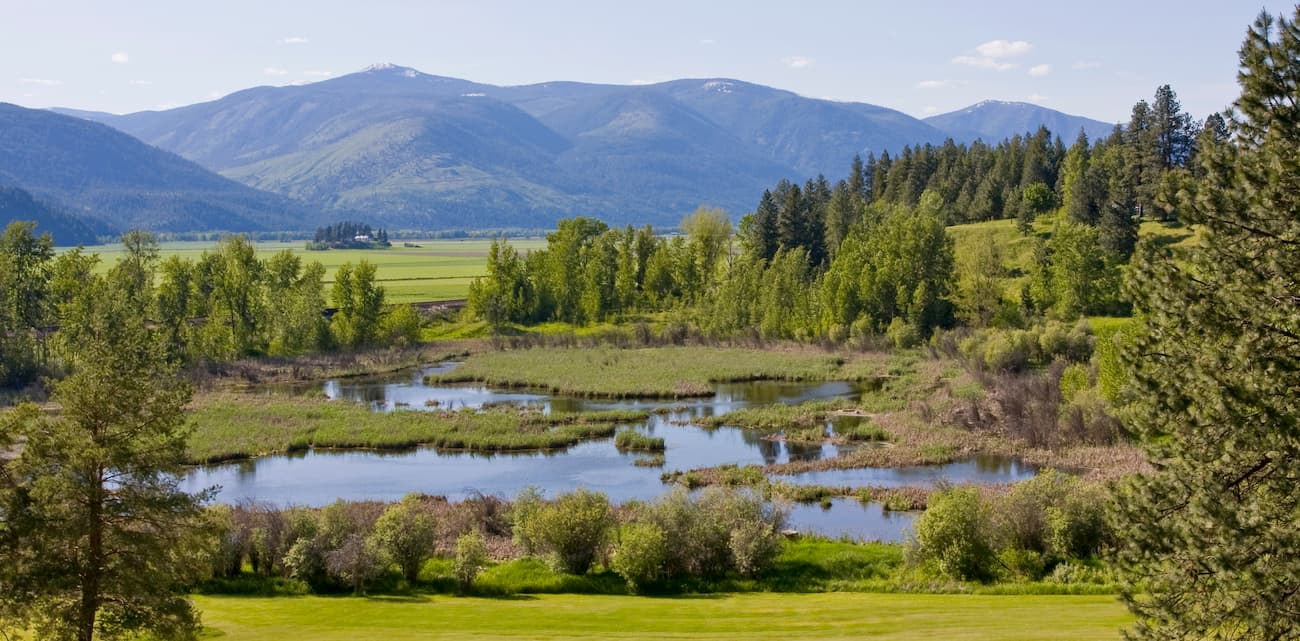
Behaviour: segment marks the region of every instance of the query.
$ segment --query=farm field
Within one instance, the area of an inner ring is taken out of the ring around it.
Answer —
[[[1051,638],[1059,641],[1120,639],[1119,629],[1132,620],[1114,596],[1015,596],[826,593],[818,594],[745,594],[689,596],[667,598],[581,595],[520,595],[508,598],[466,598],[446,596],[376,597],[259,597],[195,596],[208,636],[234,641],[266,641],[283,639],[404,641],[418,639],[627,639],[668,638],[685,640],[732,639],[835,639],[1011,641]]]
[[[396,241],[391,248],[379,250],[343,250],[307,251],[302,240],[285,242],[273,241],[255,241],[259,257],[265,258],[285,249],[291,250],[305,261],[319,261],[327,270],[326,286],[331,285],[333,274],[342,263],[366,260],[375,264],[379,281],[385,288],[390,303],[407,303],[459,299],[465,297],[474,278],[484,274],[490,240],[439,240]],[[173,255],[194,261],[217,244],[210,241],[163,242],[160,247],[162,259]],[[100,255],[99,271],[107,271],[124,253],[121,244],[87,246],[84,251]],[[510,242],[521,251],[543,248],[546,241],[539,239],[515,239]],[[403,247],[402,242],[410,242],[420,247]]]

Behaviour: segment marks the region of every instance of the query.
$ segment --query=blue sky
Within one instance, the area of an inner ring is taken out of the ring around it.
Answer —
[[[652,2],[323,0],[312,2],[222,0],[118,1],[0,0],[0,100],[35,107],[61,106],[121,113],[201,102],[252,86],[311,82],[356,71],[372,63],[392,62],[432,73],[496,84],[522,84],[558,80],[617,83],[653,82],[684,77],[731,77],[787,89],[812,97],[869,102],[921,116],[953,110],[984,99],[1023,100],[1108,121],[1125,120],[1134,101],[1151,96],[1158,84],[1171,83],[1188,111],[1198,118],[1227,106],[1236,94],[1237,50],[1247,27],[1262,8],[1291,15],[1295,5],[1274,1],[984,1],[719,2],[662,0]]]

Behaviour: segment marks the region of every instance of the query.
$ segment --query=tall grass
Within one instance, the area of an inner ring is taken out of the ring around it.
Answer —
[[[503,386],[533,387],[560,394],[609,397],[696,397],[712,394],[714,383],[759,380],[835,380],[844,376],[843,359],[827,353],[803,350],[767,350],[688,346],[623,349],[604,347],[584,349],[538,348],[491,352],[473,355],[454,372],[430,378],[438,383],[474,381]]]
[[[658,437],[653,437],[631,430],[626,430],[618,433],[615,439],[615,445],[618,450],[625,451],[663,452],[665,448],[665,439]]]
[[[196,402],[191,415],[192,432],[188,442],[187,458],[193,463],[213,462],[314,448],[354,448],[397,449],[425,445],[448,449],[488,452],[546,450],[566,447],[587,440],[614,436],[616,423],[645,420],[645,412],[624,410],[597,412],[544,414],[536,409],[508,408],[430,412],[401,410],[387,413],[374,412],[362,404],[297,397],[220,394],[202,397]]]

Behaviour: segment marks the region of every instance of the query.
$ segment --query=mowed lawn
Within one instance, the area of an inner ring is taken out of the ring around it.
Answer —
[[[491,240],[430,240],[396,241],[392,248],[380,250],[344,250],[306,251],[304,241],[259,241],[255,243],[259,258],[265,258],[285,249],[291,250],[306,262],[318,261],[327,269],[326,284],[331,286],[334,273],[341,264],[348,262],[356,263],[364,259],[376,265],[378,279],[385,288],[389,303],[404,303],[458,299],[466,297],[472,279],[486,273],[486,257]],[[160,249],[163,258],[174,255],[194,261],[217,244],[207,241],[162,242]],[[98,254],[101,258],[100,271],[107,271],[124,253],[121,244],[86,246],[85,252]],[[521,252],[544,247],[546,241],[539,239],[512,239],[510,243]],[[409,242],[420,247],[404,247],[403,242]]]
[[[810,594],[756,593],[662,598],[578,595],[521,595],[504,599],[437,596],[356,598],[352,597],[195,597],[209,635],[232,641],[278,641],[284,639],[402,641],[420,639],[684,639],[750,640],[835,639],[1016,641],[1045,639],[1091,641],[1121,638],[1118,630],[1132,620],[1114,596],[996,596],[832,593]]]

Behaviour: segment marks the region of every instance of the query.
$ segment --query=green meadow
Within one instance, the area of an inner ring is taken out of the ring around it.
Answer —
[[[389,249],[306,251],[304,241],[255,241],[259,257],[264,258],[286,249],[302,257],[304,261],[319,261],[327,270],[326,284],[331,286],[334,273],[342,263],[366,260],[376,265],[378,280],[385,287],[389,303],[408,303],[465,298],[473,278],[486,273],[486,257],[491,240],[439,240],[396,241]],[[161,243],[162,258],[174,255],[195,261],[206,251],[211,250],[217,243],[210,241],[179,241]],[[98,254],[101,259],[100,270],[105,271],[124,254],[121,244],[86,246],[85,252]],[[546,241],[538,239],[513,239],[510,243],[521,251],[543,248]],[[405,241],[418,246],[406,248]]]
[[[356,597],[265,597],[195,596],[208,637],[232,641],[278,641],[284,639],[401,641],[431,639],[484,641],[498,639],[658,639],[703,640],[874,639],[878,640],[1011,641],[1025,640],[1092,641],[1120,638],[1119,630],[1132,620],[1115,596],[953,595],[845,593],[796,594],[749,593],[743,594],[683,596],[666,598],[618,596],[547,594],[491,598],[442,596]]]

